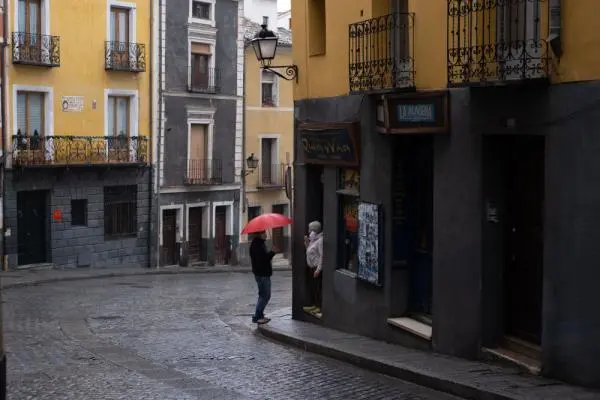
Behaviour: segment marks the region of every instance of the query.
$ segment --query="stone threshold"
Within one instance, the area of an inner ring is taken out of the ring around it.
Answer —
[[[432,327],[415,319],[407,317],[402,317],[398,318],[388,318],[387,323],[392,326],[406,331],[412,334],[428,341],[431,341],[432,337]]]

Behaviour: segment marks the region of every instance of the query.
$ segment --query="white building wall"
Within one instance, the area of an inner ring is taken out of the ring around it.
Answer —
[[[257,23],[262,24],[263,20],[263,16],[267,16],[269,21],[269,27],[273,30],[277,27],[278,21],[277,0],[244,0],[244,16],[252,21]]]

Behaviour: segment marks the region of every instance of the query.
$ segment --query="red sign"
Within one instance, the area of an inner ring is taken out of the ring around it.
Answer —
[[[53,211],[52,216],[53,220],[56,221],[61,221],[62,219],[62,211],[59,209],[57,209]]]

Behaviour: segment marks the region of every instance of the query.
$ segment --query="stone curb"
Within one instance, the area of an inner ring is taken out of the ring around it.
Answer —
[[[38,279],[25,282],[20,282],[4,284],[0,285],[2,290],[19,288],[40,285],[48,283],[88,280],[119,277],[128,277],[150,275],[175,275],[179,274],[184,275],[189,274],[212,273],[251,273],[251,267],[211,268],[184,268],[172,270],[168,268],[155,269],[141,268],[139,272],[123,272],[115,271],[86,276],[65,276],[61,277],[59,272],[56,277]],[[292,267],[273,267],[273,272],[280,272],[291,271]],[[0,275],[0,282],[2,278]]]
[[[475,384],[469,385],[457,382],[449,378],[429,373],[426,371],[379,361],[365,356],[338,349],[326,342],[313,339],[308,339],[287,334],[266,324],[258,326],[257,331],[264,337],[314,353],[348,363],[361,368],[393,377],[416,384],[420,386],[468,399],[477,400],[521,400],[521,397],[513,397],[489,391]]]

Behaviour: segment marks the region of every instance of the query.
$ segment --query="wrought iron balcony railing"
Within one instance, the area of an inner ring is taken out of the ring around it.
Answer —
[[[13,64],[19,64],[40,66],[49,67],[56,67],[60,66],[60,36],[55,36],[27,33],[25,32],[12,32],[12,56]]]
[[[187,162],[188,166],[184,184],[189,185],[217,185],[223,183],[222,174],[222,165],[220,159],[188,159]]]
[[[119,165],[143,165],[148,163],[149,146],[147,137],[118,137],[96,136],[41,136],[36,132],[31,136],[20,133],[12,136],[12,155],[13,165],[17,167],[38,166],[56,166]]]
[[[349,85],[351,93],[369,92],[393,89],[414,87],[414,57],[413,53],[414,33],[414,13],[393,13],[386,15],[355,23],[349,25]]]
[[[188,88],[189,92],[198,93],[219,93],[221,89],[221,72],[218,68],[213,68],[204,73],[199,73],[192,71],[190,79],[190,84]]]
[[[259,175],[257,188],[279,188],[284,187],[285,183],[285,174],[286,164],[265,164],[260,163],[258,170]]]
[[[451,86],[493,83],[547,78],[549,74],[550,59],[547,40],[549,29],[548,23],[549,9],[547,0],[448,0],[448,81]]]
[[[105,69],[114,71],[143,72],[146,70],[146,62],[145,45],[137,43],[112,41],[105,42]]]

